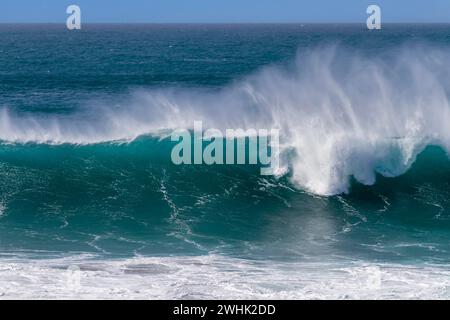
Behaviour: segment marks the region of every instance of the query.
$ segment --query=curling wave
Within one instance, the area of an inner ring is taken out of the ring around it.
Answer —
[[[338,45],[321,47],[299,52],[295,60],[286,65],[269,66],[254,74],[238,80],[221,89],[189,88],[162,88],[136,91],[128,99],[111,103],[107,99],[102,103],[88,104],[82,110],[70,115],[23,115],[4,108],[0,114],[0,138],[3,142],[26,143],[31,142],[55,144],[89,144],[120,140],[132,140],[141,135],[179,128],[191,128],[195,120],[202,120],[205,128],[280,128],[282,137],[283,165],[289,168],[292,182],[300,188],[316,194],[329,195],[349,192],[351,178],[368,185],[375,183],[377,173],[389,177],[401,175],[408,170],[418,155],[429,145],[436,145],[447,151],[450,147],[450,107],[449,103],[450,85],[450,49],[414,44],[379,54],[350,51]]]

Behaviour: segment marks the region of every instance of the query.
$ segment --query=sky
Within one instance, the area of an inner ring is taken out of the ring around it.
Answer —
[[[65,23],[67,18],[66,7],[72,4],[77,4],[81,9],[82,23],[224,23],[240,23],[279,22],[283,23],[340,22],[365,23],[367,18],[366,9],[370,4],[380,5],[383,23],[391,22],[406,23],[446,22],[450,24],[450,0],[297,0],[68,0],[0,0],[0,23]]]

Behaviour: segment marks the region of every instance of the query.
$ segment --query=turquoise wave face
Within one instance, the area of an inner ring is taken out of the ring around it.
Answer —
[[[450,227],[449,192],[450,163],[442,149],[429,146],[405,175],[394,178],[378,177],[378,182],[371,187],[353,183],[350,194],[327,197],[321,197],[301,191],[288,178],[260,177],[258,167],[246,165],[175,165],[171,163],[170,152],[174,143],[167,139],[142,137],[130,143],[107,143],[88,145],[2,144],[0,148],[1,165],[0,202],[1,207],[0,226],[1,237],[0,248],[2,252],[24,251],[39,257],[80,252],[89,252],[108,257],[128,257],[136,255],[193,255],[215,253],[247,258],[303,261],[328,258],[375,259],[382,261],[399,261],[421,259],[437,262],[448,262],[448,240]]]

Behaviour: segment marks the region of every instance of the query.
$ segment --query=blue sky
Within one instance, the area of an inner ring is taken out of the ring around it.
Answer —
[[[0,0],[0,22],[65,22],[67,16],[66,7],[71,4],[76,4],[80,6],[82,14],[82,22],[115,22],[119,23],[134,22],[160,23],[167,22],[215,22],[219,23],[228,22],[359,22],[364,23],[367,17],[365,10],[369,4],[378,4],[382,10],[382,22],[450,22],[450,0],[374,0],[370,1],[362,0],[69,0]]]

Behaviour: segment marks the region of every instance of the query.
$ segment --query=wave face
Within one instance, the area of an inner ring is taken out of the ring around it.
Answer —
[[[354,182],[351,194],[328,197],[319,197],[296,188],[287,177],[261,176],[258,168],[251,165],[184,165],[179,166],[172,164],[169,154],[175,142],[145,136],[128,143],[104,143],[84,145],[13,144],[0,146],[2,180],[0,184],[0,229],[2,250],[9,251],[19,247],[26,252],[38,251],[39,256],[66,251],[92,252],[107,256],[151,255],[167,253],[178,254],[205,254],[217,252],[240,256],[269,257],[276,259],[317,259],[329,255],[398,260],[411,250],[436,261],[446,261],[448,257],[448,234],[450,218],[449,186],[450,164],[444,151],[436,147],[428,148],[418,156],[418,160],[406,174],[394,179],[379,176],[377,184],[370,187]],[[416,238],[428,230],[434,230],[422,242]]]
[[[319,195],[330,195],[348,192],[351,177],[364,184],[373,184],[377,173],[389,177],[401,175],[408,170],[418,154],[428,145],[437,145],[448,151],[450,140],[450,109],[448,96],[450,89],[450,50],[426,45],[415,44],[393,49],[378,55],[370,55],[349,50],[337,45],[328,45],[300,52],[292,63],[281,66],[271,66],[220,89],[198,89],[167,88],[136,91],[119,103],[119,107],[111,108],[112,100],[85,106],[83,110],[66,116],[50,115],[17,115],[4,108],[0,114],[0,138],[5,142],[25,142],[88,144],[119,140],[132,140],[141,135],[176,129],[192,128],[194,121],[203,121],[204,127],[221,129],[280,128],[282,137],[282,149],[288,156],[283,165],[290,168],[292,181],[300,188]]]

